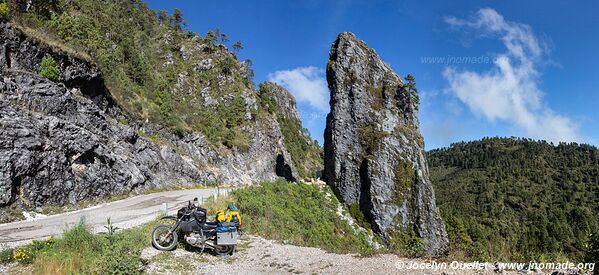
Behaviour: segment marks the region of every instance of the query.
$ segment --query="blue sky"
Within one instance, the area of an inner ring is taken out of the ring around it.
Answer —
[[[285,86],[296,96],[304,125],[321,145],[328,104],[328,94],[324,72],[331,44],[339,32],[351,31],[373,48],[401,77],[411,72],[415,77],[421,94],[420,121],[427,149],[449,146],[451,142],[479,139],[486,136],[517,136],[554,141],[576,141],[598,145],[599,132],[599,54],[598,17],[599,2],[593,1],[414,1],[301,0],[293,1],[227,1],[151,0],[147,3],[155,10],[180,8],[189,24],[188,29],[203,34],[218,27],[234,41],[240,40],[245,48],[238,57],[252,60],[256,83],[271,79]]]

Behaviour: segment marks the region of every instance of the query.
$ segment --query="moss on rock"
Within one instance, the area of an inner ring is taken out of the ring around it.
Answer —
[[[416,172],[412,166],[404,161],[400,161],[395,168],[395,184],[393,202],[398,205],[402,205],[415,179],[415,174]]]

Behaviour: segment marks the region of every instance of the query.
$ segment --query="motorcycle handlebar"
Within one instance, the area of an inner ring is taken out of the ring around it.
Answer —
[[[194,204],[191,203],[191,201],[188,201],[188,206],[185,211],[184,214],[186,216],[188,216],[192,214],[195,209],[196,208]]]

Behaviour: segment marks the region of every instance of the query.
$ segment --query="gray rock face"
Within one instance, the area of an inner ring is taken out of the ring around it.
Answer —
[[[292,94],[283,87],[275,83],[269,82],[260,83],[260,89],[261,97],[268,98],[271,100],[274,106],[269,106],[270,111],[277,116],[277,119],[285,137],[286,148],[291,152],[295,152],[295,159],[293,159],[295,167],[291,167],[293,174],[297,169],[299,175],[303,175],[307,177],[313,177],[317,176],[318,171],[322,171],[322,151],[316,142],[310,136],[309,132],[303,128],[299,112],[298,111],[295,99]]]
[[[64,54],[55,53],[14,30],[9,24],[0,22],[0,219],[9,206],[18,206],[24,209],[31,209],[50,204],[60,205],[77,202],[84,199],[130,192],[134,190],[172,185],[182,186],[196,184],[219,183],[234,185],[250,184],[262,180],[273,180],[279,177],[297,178],[290,155],[285,149],[283,136],[275,115],[245,126],[244,131],[254,137],[247,151],[227,150],[212,147],[201,134],[194,133],[177,136],[149,123],[121,120],[126,117],[105,87],[99,70],[92,64]],[[41,60],[46,55],[52,55],[62,71],[59,82],[53,82],[37,74]],[[255,108],[255,97],[248,96],[246,102],[248,109]]]
[[[270,82],[266,82],[262,84],[264,89],[274,96],[273,97],[276,104],[276,112],[286,117],[284,118],[290,119],[296,121],[301,121],[300,117],[299,112],[296,107],[296,103],[295,99],[292,94],[283,87],[275,83]]]
[[[357,203],[376,233],[377,231],[388,243],[401,236],[397,232],[408,232],[412,230],[424,240],[425,248],[429,255],[438,255],[446,251],[448,241],[444,224],[436,207],[433,189],[428,177],[428,169],[424,153],[423,139],[419,131],[418,113],[418,98],[406,90],[402,81],[380,57],[362,41],[350,33],[341,33],[333,44],[327,68],[327,78],[331,96],[330,105],[332,110],[327,117],[324,148],[325,152],[325,165],[324,178],[348,207]]]

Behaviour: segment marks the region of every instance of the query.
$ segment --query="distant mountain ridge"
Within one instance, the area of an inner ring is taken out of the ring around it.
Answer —
[[[591,145],[572,143],[561,143],[555,146],[547,142],[513,138],[486,138],[479,141],[453,143],[449,148],[432,150],[427,153],[432,181],[435,188],[437,203],[448,228],[452,253],[466,257],[506,260],[558,259],[565,257],[576,260],[584,260],[589,245],[592,241],[591,234],[599,234],[599,157],[599,150]]]

